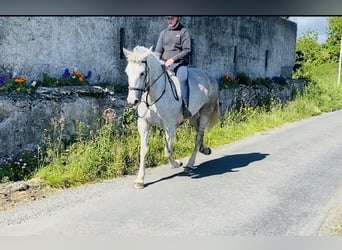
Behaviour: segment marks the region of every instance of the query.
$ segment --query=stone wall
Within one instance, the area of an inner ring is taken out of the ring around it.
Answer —
[[[61,77],[65,68],[74,69],[75,67],[82,72],[92,71],[91,86],[83,88],[62,88],[48,89],[40,88],[36,94],[28,95],[3,93],[0,97],[0,158],[8,154],[17,153],[40,143],[44,140],[44,130],[51,130],[56,122],[63,122],[67,132],[64,137],[66,141],[75,133],[73,121],[80,121],[95,129],[104,110],[110,107],[120,115],[126,104],[125,97],[112,94],[94,87],[96,83],[110,81],[125,86],[127,82],[127,77],[124,72],[127,62],[122,53],[122,46],[132,50],[137,44],[148,47],[155,46],[160,31],[166,27],[165,16],[1,16],[0,21],[0,74],[10,72],[17,75],[26,75],[29,82],[41,79],[43,71],[53,77]],[[253,78],[278,76],[282,75],[289,76],[295,59],[296,23],[274,16],[185,16],[181,19],[191,34],[193,52],[191,58],[191,66],[207,69],[218,78],[225,74],[235,75],[241,71]],[[221,90],[221,111],[226,111],[242,98],[252,102],[260,94],[270,94],[262,87],[252,90],[242,87],[232,90]],[[290,83],[287,92],[283,89],[277,94],[284,95],[288,101],[293,87]]]
[[[27,149],[33,149],[38,145],[46,142],[46,135],[56,134],[60,136],[60,130],[63,125],[62,141],[66,142],[70,141],[75,135],[75,122],[82,122],[85,126],[85,132],[96,129],[100,127],[104,111],[110,109],[116,112],[118,117],[122,115],[124,110],[127,106],[126,98],[126,94],[117,94],[102,88],[94,86],[82,87],[44,88],[38,88],[35,95],[17,94],[0,95],[0,159],[11,154],[16,154]],[[268,87],[262,85],[254,86],[248,86],[242,85],[232,89],[224,89],[220,91],[221,115],[237,107],[243,103],[253,107],[258,106],[263,98],[276,100],[283,103],[293,99],[293,91],[301,92],[304,87],[304,82],[297,80],[287,80],[286,85],[281,85],[274,83]]]
[[[76,67],[83,72],[92,71],[93,75],[92,81],[99,81],[114,80],[116,76],[122,74],[122,72],[117,63],[117,56],[113,53],[119,49],[119,43],[115,40],[114,19],[111,17],[60,17],[46,16],[44,17],[0,17],[0,65],[10,71],[19,75],[27,75],[29,80],[36,80],[41,78],[42,72],[46,72],[55,77],[61,77],[65,68],[73,69]]]
[[[29,81],[40,79],[43,71],[54,77],[61,77],[65,68],[73,69],[77,67],[82,72],[92,71],[91,83],[108,81],[115,82],[121,85],[127,85],[127,78],[124,73],[126,61],[122,54],[122,46],[131,49],[137,45],[142,45],[147,47],[155,46],[160,31],[167,26],[165,16],[20,16],[2,16],[0,20],[0,70],[13,72],[20,75],[27,75]],[[276,16],[183,16],[182,21],[188,29],[192,39],[193,52],[191,60],[192,66],[207,69],[218,78],[223,74],[230,74],[235,75],[240,72],[244,72],[253,78],[260,77],[270,77],[283,75],[290,76],[295,59],[296,23]]]
[[[240,109],[244,105],[252,107],[255,107],[263,105],[271,101],[279,103],[285,103],[293,99],[295,95],[303,92],[305,85],[305,81],[301,80],[288,79],[284,85],[273,82],[269,86],[261,85],[249,86],[243,85],[239,85],[238,87],[230,89],[225,89],[221,90],[219,98],[221,107],[221,114],[224,114],[232,110]]]
[[[31,95],[16,93],[8,95],[0,95],[0,158],[11,154],[15,155],[20,152],[36,148],[37,145],[43,145],[48,138],[56,139],[56,136],[61,136],[61,141],[68,142],[76,134],[76,130],[75,122],[81,122],[85,125],[84,134],[91,130],[95,130],[100,127],[103,113],[107,109],[111,109],[115,111],[119,117],[126,105],[126,101],[124,97],[119,95],[114,96],[112,92],[95,87],[74,87],[52,88],[38,88],[37,94]],[[63,130],[62,134],[59,132]]]

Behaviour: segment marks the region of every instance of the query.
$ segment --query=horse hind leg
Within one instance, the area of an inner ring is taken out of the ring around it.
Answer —
[[[197,154],[198,151],[203,152],[208,154],[211,153],[211,149],[203,146],[203,141],[205,130],[209,120],[208,116],[205,114],[203,114],[199,116],[197,120],[197,124],[195,127],[197,132],[196,134],[195,145],[191,156],[186,167],[187,168],[193,168]]]
[[[171,168],[178,168],[182,166],[184,164],[181,162],[177,162],[179,161],[174,160],[173,155],[173,144],[175,133],[175,128],[166,128],[166,134],[165,132],[166,137],[165,150],[166,156],[168,157],[169,163]]]
[[[207,122],[206,123],[206,129],[209,130],[216,124],[219,118],[220,114],[220,109],[219,102],[218,99],[212,110],[208,113],[205,114],[209,117],[209,118]],[[205,155],[209,155],[211,154],[211,150],[209,147],[205,146],[203,142],[203,137],[200,145],[199,152],[203,153]]]
[[[203,137],[201,140],[200,138],[199,151],[205,155],[209,155],[211,154],[211,150],[210,148],[205,146],[203,142]],[[196,117],[195,115],[190,121],[190,124],[194,127],[196,131],[199,131],[200,121],[200,116],[198,113]],[[207,123],[210,121],[206,122]],[[204,124],[203,125],[204,127]]]

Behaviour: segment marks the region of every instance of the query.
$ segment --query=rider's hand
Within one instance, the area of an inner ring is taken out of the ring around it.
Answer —
[[[173,64],[174,62],[173,58],[168,59],[165,63],[166,68],[167,67]]]

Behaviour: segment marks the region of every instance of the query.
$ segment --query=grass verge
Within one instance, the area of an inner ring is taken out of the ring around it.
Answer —
[[[138,169],[139,159],[139,149],[140,143],[135,120],[130,118],[132,122],[126,127],[118,130],[112,123],[108,123],[98,132],[86,140],[80,140],[64,151],[51,156],[48,164],[40,168],[35,175],[54,187],[66,187],[75,186],[134,173]],[[295,100],[283,105],[275,103],[266,108],[260,107],[256,108],[246,107],[242,110],[230,112],[221,118],[219,123],[212,128],[205,136],[206,143],[213,147],[233,142],[247,136],[276,127],[285,123],[296,121],[301,119],[342,108],[342,87],[336,86],[336,80],[337,64],[326,64],[316,68],[303,94],[297,96]],[[164,154],[164,134],[162,130],[155,128],[150,132],[149,151],[147,158],[146,167],[154,167],[167,163]],[[193,129],[185,122],[177,128],[177,135],[175,141],[175,158],[181,158],[191,154],[195,134]]]

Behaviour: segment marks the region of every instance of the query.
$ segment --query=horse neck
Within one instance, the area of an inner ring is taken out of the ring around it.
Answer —
[[[166,79],[164,75],[163,74],[163,70],[160,64],[155,57],[154,59],[152,54],[147,59],[147,64],[149,68],[150,72],[148,85],[151,86],[148,94],[150,99],[149,101],[153,102],[154,101],[162,95],[164,90],[166,87],[166,82],[165,84]]]

